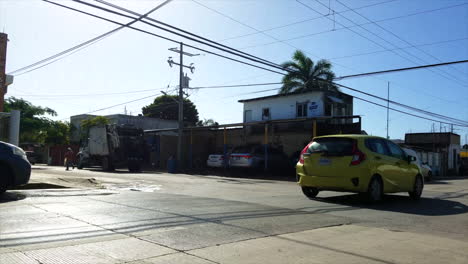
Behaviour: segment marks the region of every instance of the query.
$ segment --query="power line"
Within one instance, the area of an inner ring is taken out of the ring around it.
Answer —
[[[398,110],[394,108],[388,108],[393,111],[394,111],[408,115],[431,121],[432,121],[440,123],[454,125],[462,127],[468,127],[468,125],[462,125],[450,123],[445,122],[441,122],[441,121],[425,117],[409,113],[404,111]],[[354,96],[354,98],[372,104],[385,108],[387,108],[387,106],[376,103],[359,97]]]
[[[156,23],[163,24],[167,27],[183,32],[183,34],[179,33],[143,20],[140,22],[170,33],[187,39],[219,50],[242,57],[249,60],[265,64],[272,67],[282,70],[286,70],[282,66],[278,64],[255,56],[241,51],[236,50],[228,46],[228,50],[224,49],[226,48],[214,46],[217,45],[225,45],[209,40],[209,41],[217,44],[214,45],[197,39],[198,38],[205,40],[207,39],[200,36],[162,22],[158,21],[152,18],[151,21],[156,21]],[[133,19],[134,17],[117,12],[110,9],[95,5],[79,0],[72,0],[75,2],[88,6],[92,7],[114,14]],[[111,4],[115,8],[117,7],[123,9],[121,7]],[[134,12],[126,9],[125,8],[126,12]],[[195,37],[191,37],[184,34],[189,34]],[[248,56],[241,54],[237,53],[244,53]]]
[[[417,65],[418,63],[415,61],[406,57],[405,57],[398,53],[389,49],[383,45],[376,41],[352,29],[348,28],[347,27],[348,30],[361,37],[377,45],[382,48],[383,48],[400,57]],[[338,15],[363,29],[364,30],[395,47],[399,47],[392,43],[387,40],[364,27],[357,24],[357,23],[341,14]],[[318,11],[310,6],[298,0],[295,1],[297,2],[311,10],[319,14],[323,15]],[[335,23],[343,27],[346,27],[342,23],[338,22],[331,18],[326,16],[323,17],[325,17],[334,23]],[[420,58],[412,54],[411,54],[404,50],[401,50],[404,52],[420,60],[422,60]],[[431,71],[445,78],[453,81],[452,79],[430,70]],[[327,6],[322,3],[318,1],[317,2],[321,5],[326,7]],[[468,86],[465,84],[459,84],[462,86]]]
[[[351,11],[363,18],[372,23],[381,29],[395,37],[401,41],[404,42],[409,45],[412,46],[421,52],[440,62],[442,62],[440,59],[433,55],[418,47],[414,47],[414,45],[400,36],[391,31],[377,23],[373,21],[367,17],[358,12],[354,10]],[[455,79],[463,82],[464,81],[457,78],[457,77],[449,73],[442,70],[443,69],[438,69],[442,72]],[[343,6],[349,9],[351,9],[351,8],[340,1],[336,0],[339,3]],[[415,57],[426,63],[428,63],[424,60],[419,58],[419,57],[412,55]],[[410,54],[408,51],[403,50],[405,53]],[[452,68],[458,71],[458,69],[451,67]]]
[[[197,47],[184,43],[185,46],[204,52],[210,54],[223,58],[253,67],[268,71],[279,74],[284,75],[285,73],[273,70],[243,61],[239,60],[223,55]],[[64,8],[71,10],[84,14],[107,21],[114,24],[123,25],[122,23],[93,14],[80,10],[67,6],[47,0],[41,0]],[[130,26],[126,27],[143,33],[144,33],[175,43],[179,43],[179,41],[166,37],[144,30]],[[274,67],[271,65],[266,63],[260,62],[257,60],[236,54],[229,51],[225,51],[228,53],[242,57],[252,61],[252,60],[270,67]],[[165,29],[155,25],[155,27],[159,28],[163,30],[168,31]],[[141,21],[147,24],[154,25],[145,21]],[[186,38],[183,34],[176,34]],[[283,68],[277,67],[283,70]],[[193,39],[192,37],[188,39]],[[195,41],[198,42],[200,41]]]
[[[236,39],[254,35],[261,34],[261,33],[270,31],[283,28],[288,27],[299,24],[312,21],[323,18],[323,16],[319,16],[317,17],[311,18],[298,21],[266,29],[260,30],[257,32],[240,35],[226,38],[219,41],[224,41]],[[367,5],[355,8],[354,10],[358,10],[379,5],[385,4],[397,1],[399,0],[388,0],[390,1],[386,1]],[[335,14],[348,12],[353,10],[343,10],[345,11],[336,12]]]
[[[152,18],[150,17],[146,17],[145,19],[162,25],[189,35],[203,40],[221,47],[226,48],[235,52],[261,60],[267,63],[272,63],[269,61],[261,58],[242,51],[225,45],[215,41],[205,38],[201,36],[182,29],[163,22]],[[131,10],[127,9],[111,3],[107,2],[103,0],[94,0],[96,1],[103,4],[107,5],[122,11],[138,16],[140,16],[140,14]],[[275,65],[280,66],[279,64],[275,64]]]
[[[101,109],[100,109],[96,111],[101,111]],[[119,105],[121,105],[120,103]],[[115,22],[115,21],[114,20],[114,22]],[[239,56],[239,55],[238,54],[238,56]],[[128,102],[127,101],[127,103],[128,103]],[[116,104],[116,106],[117,106],[117,105]]]
[[[167,88],[168,87],[162,87],[164,88],[149,89],[132,91],[126,92],[106,93],[98,93],[92,94],[94,93],[80,94],[52,94],[48,95],[42,94],[34,94],[16,95],[19,96],[28,96],[49,98],[50,97],[78,97],[82,96],[86,97],[91,96],[113,95],[131,94],[135,93],[150,92],[154,92],[154,91],[159,89],[159,90]]]
[[[231,20],[244,26],[254,30],[260,33],[261,33],[259,30],[240,21],[227,15],[220,12],[214,9],[200,3],[194,0],[191,1],[193,1],[201,6],[202,6],[214,12]],[[275,42],[280,42],[296,49],[300,49],[299,48],[288,43],[284,41],[278,39],[268,34],[264,33],[262,33],[262,34],[278,41]],[[413,14],[409,14],[412,15],[431,12],[433,12],[439,10],[450,8],[452,8],[456,6],[461,6],[462,5],[455,5],[455,6],[451,6],[432,10],[427,10]],[[352,68],[339,64],[335,62],[334,65],[340,66],[344,68],[350,69],[354,70]],[[319,58],[321,58],[313,54],[310,55],[312,55]],[[388,50],[386,47],[382,46],[383,48]],[[310,54],[311,53],[304,50],[305,52]],[[318,12],[319,14],[323,16],[324,15]],[[369,41],[373,41],[370,38]],[[354,32],[356,31],[350,30]],[[400,56],[400,55],[396,53],[396,54]],[[381,78],[377,78],[375,79],[379,79]],[[331,18],[326,17],[329,19]],[[411,61],[414,63],[416,62]],[[408,16],[410,15],[405,15]],[[405,16],[400,16],[403,17]]]
[[[24,71],[31,68],[49,61],[54,60],[42,66],[33,69],[33,70],[41,68],[60,59],[52,60],[63,55],[69,53],[73,51],[77,52],[79,50],[86,47],[98,42],[103,39],[115,33],[120,30],[133,24],[139,21],[150,14],[172,1],[173,0],[167,0],[152,9],[148,12],[128,23],[96,37],[61,52],[32,64],[21,68],[7,74],[14,75],[18,72]],[[32,71],[30,70],[24,73]]]
[[[282,84],[282,82],[271,82],[269,83],[261,83],[247,84],[229,85],[210,86],[189,87],[187,88],[190,89],[212,89],[223,88],[242,87],[261,86],[273,85]]]
[[[464,38],[460,38],[456,39],[445,40],[434,42],[421,44],[415,45],[411,45],[403,47],[392,49],[390,50],[398,50],[414,48],[418,47],[429,46],[434,45],[447,43],[461,41],[468,40],[468,36]],[[330,60],[332,60],[348,58],[361,56],[374,54],[379,53],[387,52],[389,50],[377,50],[379,51],[375,51],[362,53],[348,55],[337,57],[330,58]]]
[[[463,60],[459,61],[445,62],[441,63],[424,65],[402,68],[387,70],[372,72],[357,74],[344,76],[335,78],[334,80],[341,80],[346,78],[350,78],[366,76],[380,74],[403,71],[419,69],[427,68],[436,67],[447,65],[451,65],[455,64],[466,63],[468,62],[468,60]]]
[[[314,33],[311,33],[290,38],[286,39],[282,39],[281,41],[277,41],[266,43],[249,46],[247,46],[240,49],[242,49],[251,48],[270,45],[273,44],[283,41],[287,41],[300,39],[314,36],[326,33],[343,30],[345,29],[372,24],[373,23],[367,22],[365,23],[355,25],[342,27],[329,30],[322,31]],[[440,8],[425,10],[409,14],[393,17],[377,20],[373,21],[377,23],[384,22],[399,19],[408,17],[420,15],[443,10],[448,9],[450,9],[466,5],[468,5],[468,3],[463,3],[461,4],[453,5]],[[344,12],[337,12],[334,14],[339,14]],[[319,17],[324,18],[324,14]]]

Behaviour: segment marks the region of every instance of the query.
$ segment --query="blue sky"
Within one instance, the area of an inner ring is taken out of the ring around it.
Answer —
[[[331,59],[337,76],[380,70],[457,60],[468,59],[468,1],[464,0],[329,0],[301,0],[308,8],[294,0],[196,0],[213,11],[191,0],[175,0],[150,16],[277,63],[287,61],[298,47],[314,60],[322,58]],[[35,104],[54,108],[59,114],[53,119],[66,119],[71,116],[159,93],[161,90],[171,92],[178,83],[178,69],[168,67],[167,57],[177,55],[167,50],[175,44],[128,29],[124,29],[99,42],[65,58],[42,68],[16,77],[7,95],[21,97]],[[113,24],[80,14],[37,0],[0,0],[0,29],[9,34],[7,61],[7,72],[25,66],[117,27]],[[468,120],[468,63],[425,70],[419,70],[343,80],[339,83],[383,97],[387,96],[387,82],[390,82],[390,95],[392,100],[459,119]],[[186,59],[186,63],[195,63],[195,74],[188,74],[192,79],[191,86],[202,86],[281,81],[280,75],[253,68],[207,54]],[[279,87],[279,85],[191,91],[190,99],[196,104],[201,118],[212,118],[221,123],[241,122],[243,104],[236,102],[241,99],[270,95],[276,92],[250,94],[246,93]],[[386,136],[386,110],[355,99],[354,113],[363,116],[363,129],[374,135]],[[390,138],[404,138],[404,132],[430,132],[433,122],[390,112]],[[124,109],[133,114],[141,113],[141,108],[152,102],[152,97],[95,113],[104,114],[124,113]],[[146,12],[163,1],[136,0],[112,2],[141,13]],[[70,1],[59,2],[98,14],[104,13]],[[141,24],[134,24],[138,27],[179,40],[180,38]],[[463,143],[468,129],[457,127],[455,132],[461,134]],[[105,16],[125,23],[130,20],[112,15]],[[343,89],[347,93],[366,98],[368,97]],[[347,6],[358,12],[348,11]],[[222,16],[213,9],[230,17]],[[434,125],[439,130],[440,124]],[[151,90],[144,92],[132,91]]]

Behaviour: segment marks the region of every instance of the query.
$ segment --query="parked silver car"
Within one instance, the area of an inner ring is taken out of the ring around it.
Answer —
[[[265,162],[265,146],[258,144],[253,144],[251,145],[239,146],[234,148],[229,156],[229,167],[252,168],[264,168]],[[289,158],[279,149],[268,145],[267,150],[267,162],[268,168],[277,168],[286,169],[290,165]]]
[[[430,181],[432,178],[432,170],[430,166],[426,163],[422,163],[419,155],[417,152],[411,149],[407,148],[403,148],[403,149],[407,155],[413,156],[416,157],[416,160],[411,163],[415,163],[419,168],[421,172],[421,173],[425,179],[425,180]]]

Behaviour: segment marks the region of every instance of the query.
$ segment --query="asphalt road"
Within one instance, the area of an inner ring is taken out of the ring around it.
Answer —
[[[468,257],[468,179],[439,180],[426,185],[421,201],[411,201],[405,193],[386,195],[382,203],[374,205],[367,203],[352,193],[322,192],[316,200],[306,199],[294,182],[211,176],[156,173],[135,174],[123,172],[108,173],[97,170],[77,170],[65,172],[61,167],[34,166],[30,187],[39,189],[11,190],[0,197],[0,263],[260,263],[442,263],[467,263]]]

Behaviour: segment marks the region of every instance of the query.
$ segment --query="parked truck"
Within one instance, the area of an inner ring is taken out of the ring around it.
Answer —
[[[87,139],[82,142],[77,158],[77,168],[82,169],[83,167],[100,166],[106,171],[112,171],[116,168],[127,168],[132,172],[140,171],[144,156],[144,151],[145,147],[143,134],[143,130],[129,126],[107,125],[99,125],[90,128]]]

